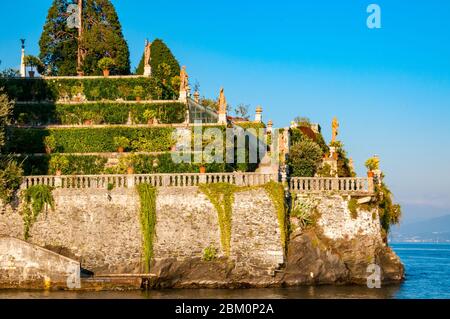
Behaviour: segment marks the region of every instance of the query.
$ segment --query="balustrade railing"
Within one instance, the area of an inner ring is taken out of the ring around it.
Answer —
[[[263,185],[271,181],[278,181],[278,177],[272,174],[250,173],[215,173],[197,174],[194,173],[190,174],[147,174],[125,175],[89,175],[67,176],[33,176],[25,177],[22,186],[22,190],[35,185],[45,185],[67,189],[97,189],[120,188],[132,188],[136,185],[144,183],[150,184],[156,187],[194,187],[201,184],[227,183],[242,186],[258,186]],[[303,193],[315,193],[336,192],[344,194],[369,194],[374,192],[373,178],[323,178],[315,177],[311,178],[297,177],[291,177],[289,181],[289,189],[294,192]]]
[[[326,178],[314,177],[310,178],[300,177],[291,177],[289,185],[291,191],[302,193],[321,193],[325,192],[354,193],[374,193],[373,178]]]
[[[249,173],[218,173],[194,174],[149,174],[127,175],[88,175],[66,176],[33,176],[25,177],[22,186],[22,190],[37,185],[45,185],[67,189],[91,189],[124,188],[130,188],[143,183],[147,183],[157,187],[192,187],[201,184],[227,183],[242,186],[254,186],[263,185],[271,181],[276,180],[275,176],[271,174]]]

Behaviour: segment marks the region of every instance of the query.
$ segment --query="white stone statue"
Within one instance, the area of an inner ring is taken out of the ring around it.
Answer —
[[[151,59],[151,47],[152,43],[147,40],[145,42],[144,61],[144,76],[151,76],[151,67],[150,63]]]

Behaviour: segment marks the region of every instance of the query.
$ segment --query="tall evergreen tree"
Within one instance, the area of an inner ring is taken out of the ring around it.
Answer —
[[[13,104],[9,99],[7,95],[5,93],[4,94],[2,89],[0,89],[0,151],[1,151],[5,143],[5,130],[8,123],[9,117],[11,115]]]
[[[151,48],[151,59],[150,64],[152,68],[152,72],[153,76],[165,81],[169,82],[175,77],[180,75],[180,65],[176,58],[168,47],[163,41],[159,39],[155,39],[152,43]],[[144,54],[136,70],[136,74],[144,74]],[[165,72],[163,64],[165,64],[170,68],[170,72]]]
[[[110,57],[114,59],[116,64],[110,73],[123,75],[130,73],[129,49],[123,35],[121,25],[114,7],[109,0],[83,0],[83,12],[82,19],[83,35],[80,43],[82,54],[82,71],[87,75],[98,75],[102,73],[97,64],[102,57]],[[78,30],[69,28],[67,21],[69,16],[67,12],[68,6],[73,1],[65,0],[55,0],[50,8],[40,41],[40,57],[45,66],[45,73],[55,75],[76,75],[77,71],[78,37]]]

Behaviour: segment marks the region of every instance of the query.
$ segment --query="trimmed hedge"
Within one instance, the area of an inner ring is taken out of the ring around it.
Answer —
[[[126,174],[128,166],[133,167],[136,174],[147,174],[170,173],[199,173],[201,164],[180,163],[178,164],[173,162],[172,158],[170,153],[164,153],[166,154],[156,155],[131,154],[122,158],[118,166],[113,168],[109,168],[105,170],[106,173],[119,174]],[[233,172],[233,167],[223,163],[212,163],[210,164],[204,164],[208,173],[228,172]]]
[[[56,101],[62,98],[69,97],[73,97],[80,93],[85,95],[88,100],[93,101],[122,99],[127,100],[135,100],[137,96],[139,86],[145,91],[144,95],[139,97],[143,99],[152,99],[169,100],[178,98],[178,92],[169,91],[166,87],[160,87],[154,78],[141,77],[139,78],[110,78],[82,79],[46,79],[38,78],[32,79],[4,78],[0,78],[0,87],[4,88],[10,99],[17,101]]]
[[[100,156],[83,156],[65,155],[69,163],[68,167],[62,170],[62,175],[83,175],[102,174],[105,169],[105,165],[108,159]],[[37,156],[23,156],[18,159],[22,164],[25,175],[54,175],[56,172],[51,169],[49,164],[52,157],[57,156],[62,156],[59,154],[51,154],[53,155]]]
[[[65,155],[69,162],[68,167],[62,170],[62,175],[86,175],[109,174],[126,174],[129,165],[133,167],[136,174],[174,173],[199,173],[201,165],[184,163],[179,164],[173,163],[170,152],[159,155],[134,155],[130,154],[122,157],[118,166],[114,167],[106,168],[107,158],[99,156],[85,156]],[[18,162],[22,164],[25,176],[38,175],[53,175],[56,173],[50,169],[49,163],[52,157],[57,156],[61,156],[61,154],[52,154],[43,156],[23,156],[18,158]],[[224,164],[214,164],[205,164],[207,172],[232,172],[234,167]]]
[[[116,152],[117,148],[114,144],[114,137],[126,137],[132,142],[131,150],[136,151],[157,152],[168,151],[174,143],[172,139],[173,128],[131,128],[123,127],[85,128],[45,129],[33,129],[13,128],[11,127],[7,129],[7,143],[6,148],[8,152],[29,154],[38,153],[45,153],[45,149],[44,140],[46,136],[54,136],[56,143],[56,147],[55,152],[66,153],[91,153]]]
[[[146,124],[147,122],[144,116],[145,110],[150,110],[154,112],[159,123],[165,124],[182,123],[185,121],[186,107],[183,103],[140,103],[138,104],[110,102],[97,102],[99,103],[79,104],[60,104],[46,103],[32,104],[16,103],[13,109],[12,119],[14,123],[21,125],[46,125],[51,124],[74,125],[80,125],[90,121],[90,124],[126,124],[130,113],[135,124]]]
[[[254,129],[256,130],[266,128],[266,126],[264,123],[250,122],[240,122],[242,123],[237,123],[234,125],[241,127],[245,129]]]

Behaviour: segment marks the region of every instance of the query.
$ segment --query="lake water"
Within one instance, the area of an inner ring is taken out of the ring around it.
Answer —
[[[407,280],[401,285],[384,286],[380,289],[370,289],[366,287],[350,286],[332,286],[304,287],[288,289],[259,289],[237,290],[212,290],[208,289],[194,290],[163,290],[143,292],[139,291],[125,292],[40,292],[18,291],[0,291],[0,298],[34,298],[67,299],[79,298],[84,299],[96,298],[101,299],[112,299],[116,298],[131,299],[141,298],[150,299],[162,299],[166,298],[175,299],[217,298],[224,299],[251,299],[255,298],[272,299],[342,298],[366,298],[433,299],[450,299],[450,244],[395,244],[391,245],[406,266]]]

